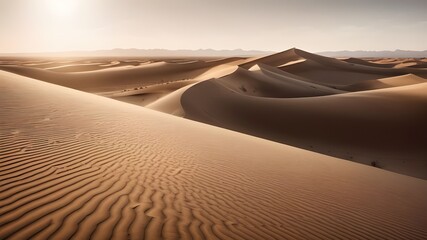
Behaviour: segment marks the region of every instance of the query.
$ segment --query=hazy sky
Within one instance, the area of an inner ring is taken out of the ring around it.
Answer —
[[[427,0],[256,0],[91,0],[0,0],[0,52],[28,52],[107,49],[118,48],[147,48],[192,49],[206,48],[221,49],[250,49],[279,51],[294,47],[316,52],[326,50],[392,50],[396,49],[415,50],[427,50]]]

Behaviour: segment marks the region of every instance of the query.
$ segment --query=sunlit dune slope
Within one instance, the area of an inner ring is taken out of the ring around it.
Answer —
[[[31,67],[2,65],[0,69],[44,81],[80,90],[91,92],[103,92],[137,88],[155,84],[170,82],[180,80],[192,79],[207,71],[211,68],[229,62],[236,61],[236,57],[214,61],[195,61],[184,63],[157,62],[143,65],[123,68],[117,67],[112,67],[97,71],[73,72],[66,73]]]
[[[425,146],[427,133],[423,123],[426,119],[426,99],[422,93],[425,87],[427,70],[421,66],[426,63],[421,59],[336,59],[321,56],[293,48],[283,52],[258,58],[230,58],[222,59],[192,58],[172,59],[148,58],[42,59],[0,59],[0,69],[60,85],[70,87],[170,114],[203,122],[333,156],[420,178],[427,178],[427,166]],[[408,92],[404,86],[412,86]]]
[[[130,238],[165,239],[291,239],[342,238],[351,239],[388,238],[427,239],[427,185],[425,181],[329,157],[249,136],[159,113],[136,106],[0,71],[0,182],[0,238],[21,239],[126,239]],[[412,88],[404,88],[403,92],[412,92]],[[208,82],[196,85],[202,87],[213,82]],[[232,104],[241,102],[233,98]]]

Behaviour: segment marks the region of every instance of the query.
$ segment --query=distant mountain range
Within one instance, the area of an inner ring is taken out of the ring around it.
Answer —
[[[394,50],[396,51],[333,51],[321,52],[317,53],[317,54],[330,57],[344,57],[365,58],[373,57],[384,58],[426,58],[427,56],[427,50],[423,51],[398,50]]]

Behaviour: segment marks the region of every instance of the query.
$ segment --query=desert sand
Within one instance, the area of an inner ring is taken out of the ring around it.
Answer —
[[[427,70],[422,59],[334,59],[316,55],[297,49],[291,49],[271,56],[251,58],[200,59],[94,58],[28,58],[0,59],[0,239],[306,239],[427,239],[427,126]]]

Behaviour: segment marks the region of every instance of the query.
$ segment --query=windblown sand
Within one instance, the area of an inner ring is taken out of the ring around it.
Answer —
[[[282,53],[258,59],[182,60],[155,61],[140,59],[90,60],[26,59],[3,60],[0,64],[0,92],[0,239],[293,239],[427,239],[427,181],[427,164],[425,159],[427,100],[426,70],[421,67],[396,67],[396,60],[385,63],[378,60],[336,60],[313,55],[294,48]],[[182,116],[224,128],[220,128],[170,115]],[[281,143],[292,144],[298,149]],[[250,135],[224,129],[236,130]]]

